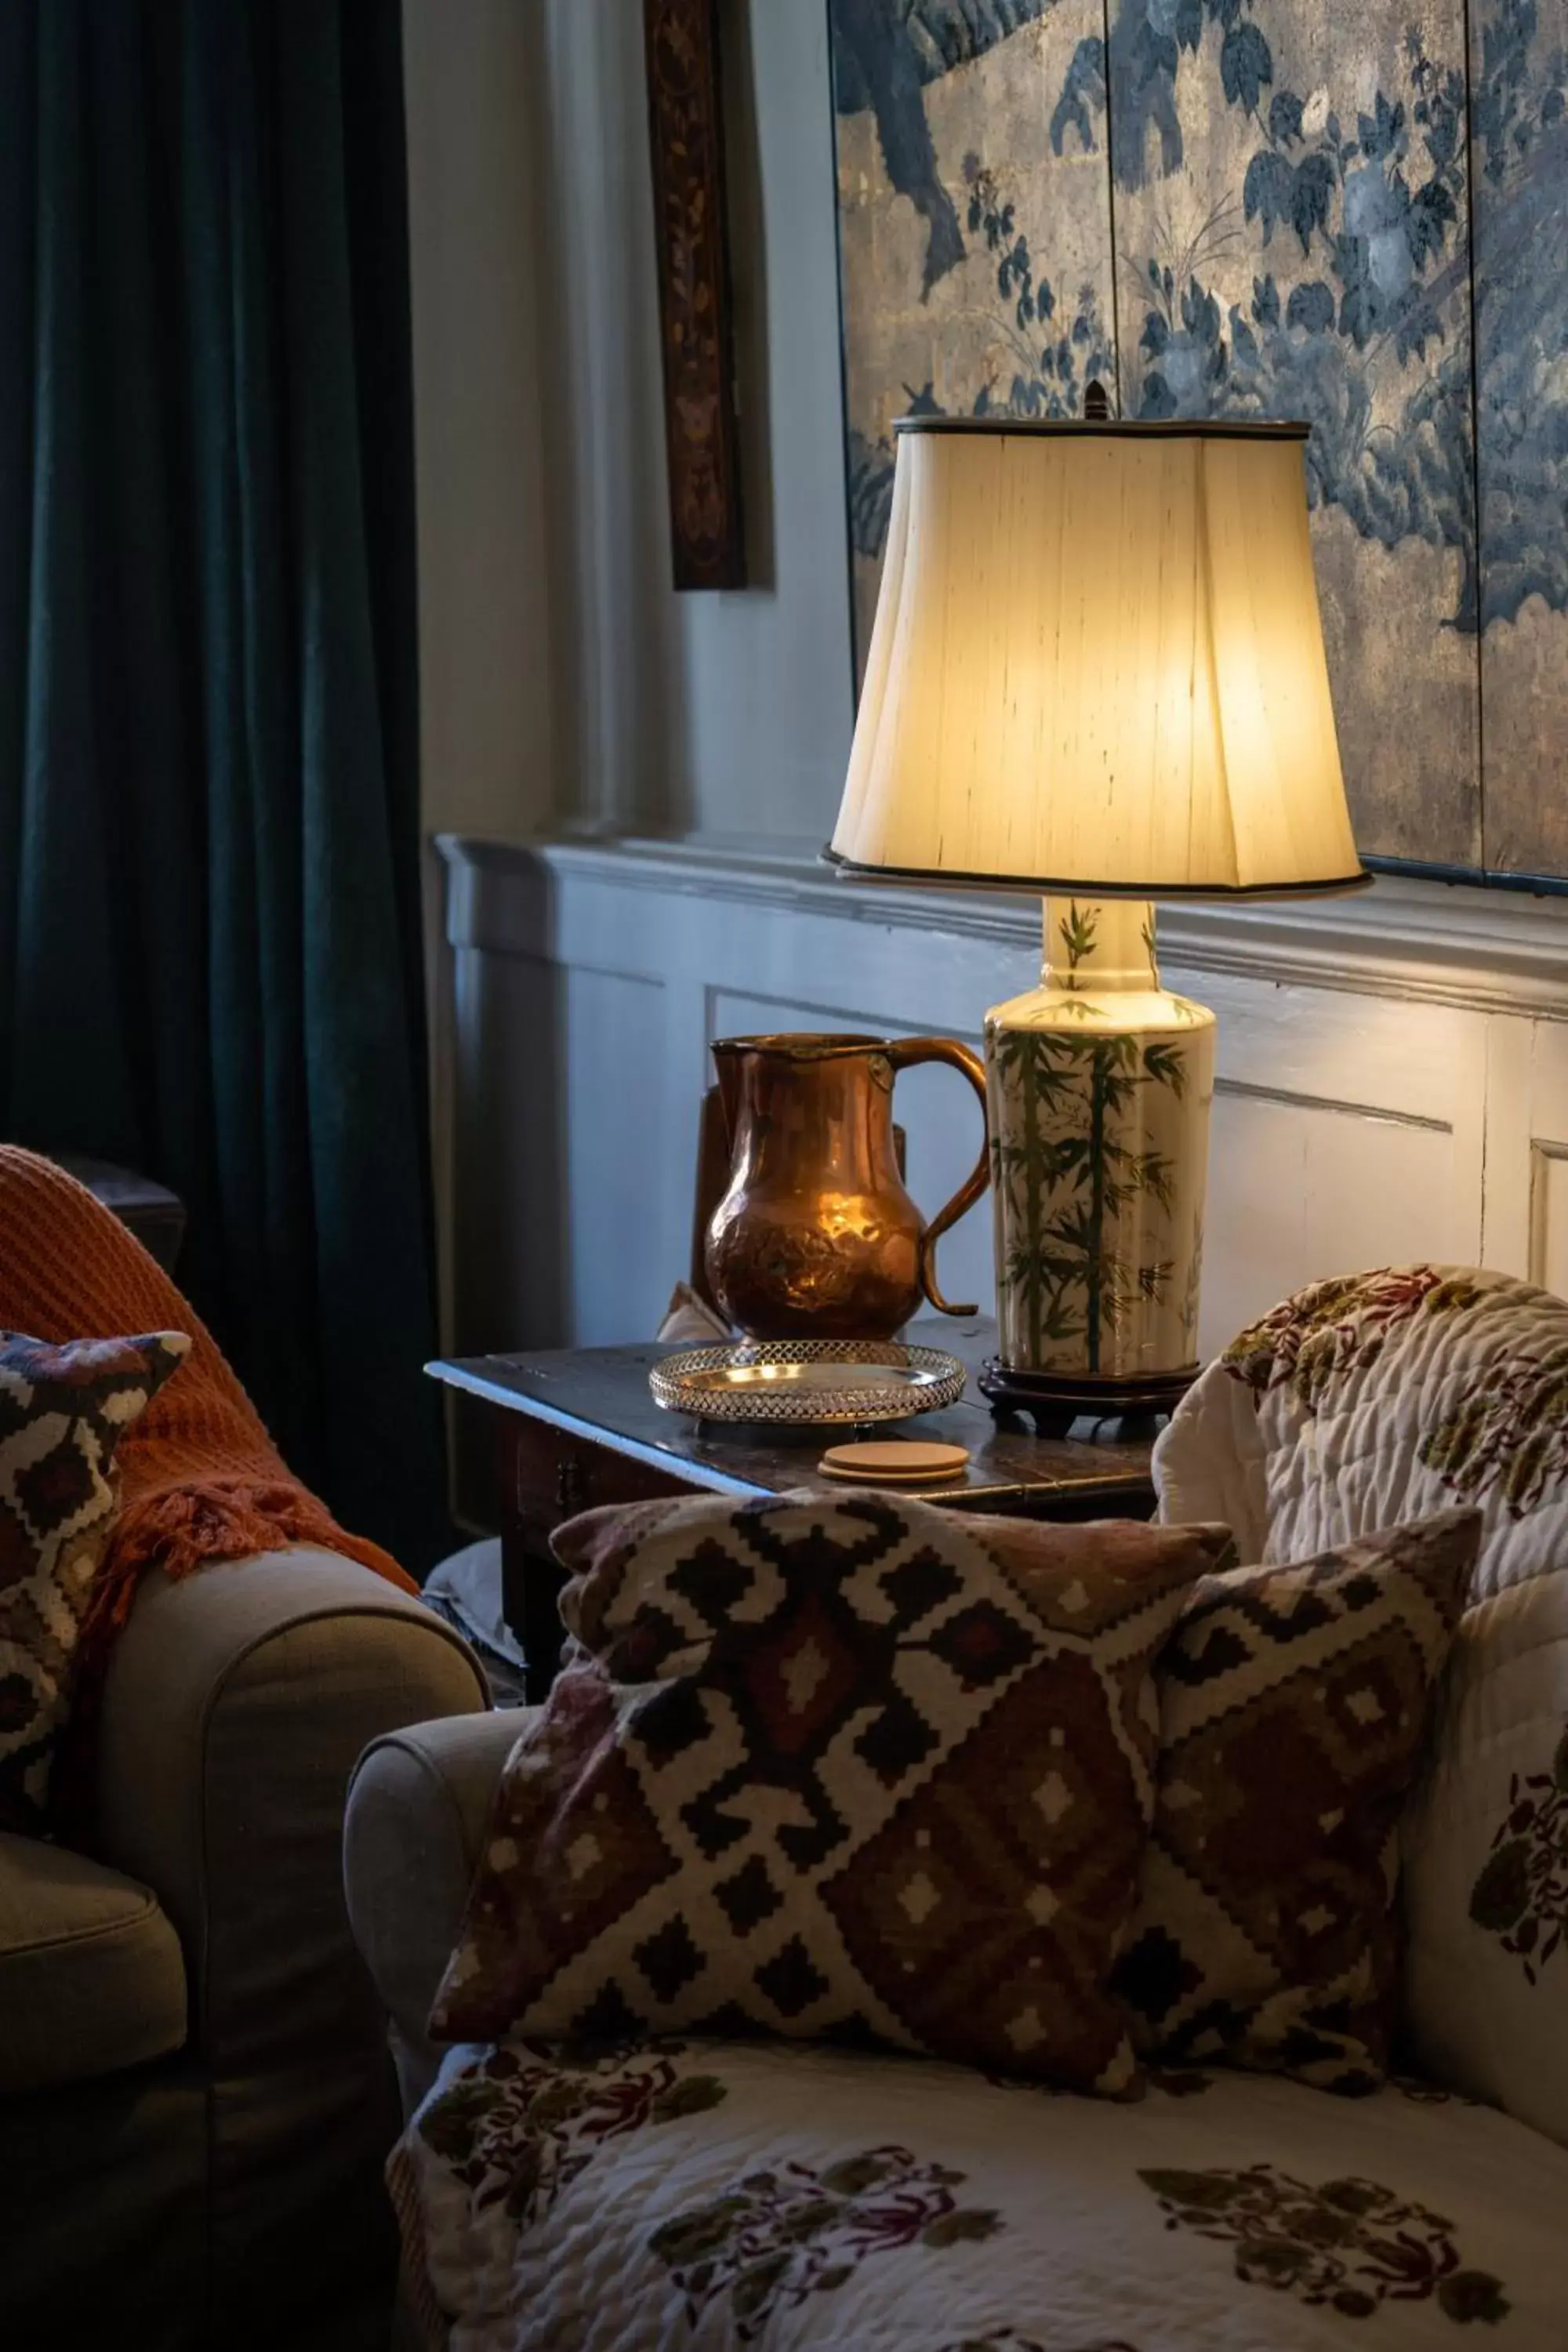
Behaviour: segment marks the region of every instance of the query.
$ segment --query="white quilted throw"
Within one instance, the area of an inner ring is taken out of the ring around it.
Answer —
[[[1474,1597],[1479,1599],[1568,1559],[1568,1304],[1515,1278],[1483,1271],[1422,1265],[1319,1282],[1299,1292],[1240,1336],[1200,1378],[1161,1437],[1154,1454],[1162,1518],[1173,1524],[1201,1515],[1230,1525],[1243,1562],[1301,1560],[1346,1538],[1466,1504],[1484,1511],[1486,1529]]]
[[[448,2320],[452,2352],[722,2352],[732,2347],[869,2352],[1434,2352],[1478,2338],[1509,2352],[1563,2352],[1568,2305],[1568,2158],[1493,2111],[1395,2087],[1353,2101],[1268,2077],[1194,2073],[1163,2078],[1133,2107],[998,2083],[942,2063],[754,2042],[674,2041],[574,2064],[519,2043],[454,2053],[393,2159],[393,2185],[436,2341]]]
[[[1306,1559],[1331,1544],[1465,1504],[1483,1512],[1483,1539],[1469,1607],[1454,1644],[1429,1744],[1430,1768],[1403,1824],[1404,1899],[1408,1939],[1405,1990],[1413,2055],[1436,2076],[1491,2099],[1568,2145],[1568,1304],[1511,1276],[1424,1264],[1310,1285],[1241,1336],[1194,1386],[1155,1451],[1162,1517],[1226,1520],[1245,1561]]]

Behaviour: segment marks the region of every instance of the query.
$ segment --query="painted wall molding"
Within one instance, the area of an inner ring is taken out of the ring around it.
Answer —
[[[1568,1022],[1568,899],[1384,875],[1365,891],[1336,899],[1173,904],[1159,910],[1161,960],[1183,970]],[[924,892],[846,881],[820,866],[807,845],[584,835],[509,844],[443,833],[437,844],[448,866],[447,935],[451,945],[511,954],[541,952],[541,923],[550,919],[540,896],[550,877],[601,882],[614,887],[901,929],[1033,952],[1040,929],[1037,901],[952,892]]]

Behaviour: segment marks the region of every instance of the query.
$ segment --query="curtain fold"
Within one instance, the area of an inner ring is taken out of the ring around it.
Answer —
[[[420,1370],[435,1332],[420,950],[414,472],[400,31],[398,0],[9,0],[0,23],[0,1121],[13,1140],[121,1160],[174,1186],[191,1211],[182,1278],[233,1358],[287,1459],[343,1519],[423,1570],[445,1534],[437,1404]]]

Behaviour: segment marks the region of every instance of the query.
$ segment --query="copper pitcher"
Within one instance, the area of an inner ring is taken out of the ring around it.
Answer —
[[[973,1315],[976,1307],[949,1305],[935,1278],[934,1244],[984,1192],[989,1173],[985,1142],[970,1177],[928,1225],[903,1185],[895,1151],[891,1098],[897,1072],[918,1062],[943,1062],[963,1072],[985,1107],[985,1079],[980,1058],[962,1044],[939,1037],[888,1042],[868,1035],[801,1034],[731,1038],[712,1045],[731,1150],[731,1180],[710,1223],[704,1259],[710,1286],[721,1310],[741,1331],[760,1338],[879,1339],[894,1335],[925,1298],[942,1314]]]

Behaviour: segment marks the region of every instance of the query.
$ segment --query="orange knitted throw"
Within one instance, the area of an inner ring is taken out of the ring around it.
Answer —
[[[120,1443],[121,1510],[95,1583],[77,1658],[79,1705],[93,1707],[109,1647],[129,1615],[142,1573],[152,1566],[178,1580],[207,1563],[295,1544],[316,1545],[353,1558],[408,1592],[418,1589],[391,1557],[374,1543],[344,1533],[322,1504],[291,1477],[219,1348],[184,1297],[116,1216],[55,1164],[15,1147],[0,1145],[0,1327],[51,1342],[179,1329],[192,1337],[192,1352]]]

